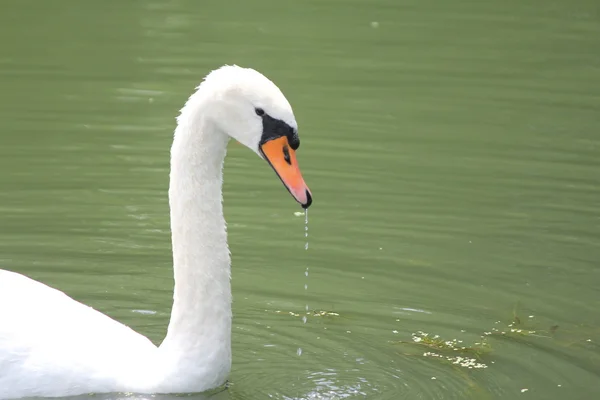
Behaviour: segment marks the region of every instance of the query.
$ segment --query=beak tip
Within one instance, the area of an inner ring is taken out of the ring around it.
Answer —
[[[302,204],[301,205],[303,209],[307,209],[311,206],[312,202],[312,198],[311,194],[307,189],[306,192],[306,203]]]

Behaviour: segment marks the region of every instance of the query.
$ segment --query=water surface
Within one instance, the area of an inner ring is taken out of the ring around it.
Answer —
[[[230,388],[212,396],[217,399],[515,399],[590,399],[600,396],[600,268],[600,136],[600,9],[595,1],[474,2],[470,1],[255,1],[76,1],[44,2],[4,0],[0,22],[0,267],[17,271],[56,287],[161,342],[170,312],[172,280],[167,198],[169,149],[177,111],[207,71],[226,63],[255,67],[278,83],[294,107],[303,140],[298,159],[316,200],[310,214],[310,249],[304,250],[304,218],[270,169],[251,152],[232,142],[226,161],[224,198],[233,256],[234,323],[233,342],[234,359]],[[423,353],[448,354],[412,341],[417,331],[477,347],[484,332],[491,349],[478,360],[488,368],[469,369]],[[301,323],[308,303],[307,324]]]

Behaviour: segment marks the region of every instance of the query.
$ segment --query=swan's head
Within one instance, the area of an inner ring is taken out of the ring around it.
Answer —
[[[305,183],[297,163],[296,152],[300,145],[297,124],[290,104],[277,86],[262,74],[252,69],[235,66],[224,66],[210,73],[198,89],[210,96],[205,104],[210,109],[209,113],[213,123],[223,132],[254,151],[269,163],[290,193],[303,208],[308,208],[312,202],[311,192]]]

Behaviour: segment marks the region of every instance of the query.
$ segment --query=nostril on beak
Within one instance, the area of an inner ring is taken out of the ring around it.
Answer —
[[[302,208],[305,209],[309,208],[312,203],[312,197],[309,191],[307,189],[306,191],[306,195],[307,199],[306,204],[304,204],[303,203]]]
[[[283,147],[283,149],[284,159],[288,165],[291,165],[291,160],[288,146],[287,145]]]

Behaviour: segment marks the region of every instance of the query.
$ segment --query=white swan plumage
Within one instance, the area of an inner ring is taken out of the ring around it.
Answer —
[[[231,322],[230,256],[222,205],[222,170],[228,139],[233,138],[253,150],[270,164],[293,197],[306,209],[313,200],[298,168],[295,152],[299,145],[296,121],[290,104],[276,85],[256,70],[235,66],[224,66],[209,73],[188,100],[178,116],[172,147],[169,195],[175,285],[172,312],[166,336],[160,346],[126,326],[50,287],[15,272],[0,270],[0,400],[27,397],[58,397],[90,393],[130,392],[139,393],[194,393],[218,387],[225,383],[231,367]]]

